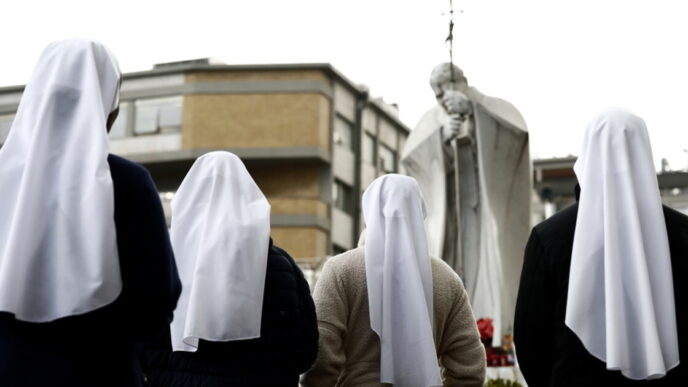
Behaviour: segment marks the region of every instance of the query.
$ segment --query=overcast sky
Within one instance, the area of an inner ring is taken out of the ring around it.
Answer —
[[[25,83],[42,49],[53,40],[77,36],[100,40],[114,51],[124,72],[150,69],[154,63],[213,56],[229,64],[330,62],[352,81],[367,85],[373,95],[399,105],[401,119],[411,128],[435,102],[427,81],[433,66],[448,59],[446,43],[449,0],[240,0],[146,1],[4,0],[0,17],[0,87]],[[531,156],[539,158],[577,154],[586,122],[596,113],[607,107],[626,107],[647,120],[656,160],[666,156],[674,169],[688,168],[688,123],[685,118],[688,83],[688,7],[680,0],[583,0],[567,1],[541,0],[455,0],[455,61],[464,71],[470,83],[486,94],[511,101],[522,113],[531,131]]]

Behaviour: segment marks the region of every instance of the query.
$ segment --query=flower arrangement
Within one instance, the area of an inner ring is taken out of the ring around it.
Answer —
[[[482,318],[477,320],[477,324],[480,335],[480,339],[483,344],[487,347],[491,347],[493,338],[494,330],[493,324],[491,323],[494,321],[490,318]]]
[[[524,387],[519,383],[515,381],[507,380],[499,378],[495,378],[497,379],[491,379],[486,382],[485,387]]]
[[[484,344],[486,351],[487,367],[513,366],[515,362],[511,335],[505,335],[503,339],[503,347],[496,347],[492,346],[494,332],[493,321],[491,318],[486,317],[477,320],[477,324],[480,335],[480,340]]]

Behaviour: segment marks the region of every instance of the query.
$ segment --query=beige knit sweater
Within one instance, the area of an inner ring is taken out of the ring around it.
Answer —
[[[364,248],[360,247],[329,259],[323,268],[314,291],[320,338],[318,358],[312,368],[302,378],[302,385],[308,387],[343,386],[380,386],[379,377],[380,346],[379,339],[370,326],[364,255]],[[434,321],[434,338],[445,386],[483,387],[485,375],[485,354],[465,289],[457,274],[443,261],[432,258]]]

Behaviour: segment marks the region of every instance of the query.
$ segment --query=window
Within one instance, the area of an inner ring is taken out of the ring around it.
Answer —
[[[333,202],[335,207],[343,211],[348,214],[353,214],[353,189],[344,183],[335,179],[333,187]]]
[[[353,150],[353,124],[344,118],[336,114],[334,124],[334,143],[342,146],[350,150]]]
[[[12,114],[6,114],[4,115],[0,115],[0,144],[4,143],[5,139],[6,139],[14,119],[14,115]]]
[[[134,131],[136,135],[141,135],[161,133],[179,132],[181,130],[182,118],[182,103],[183,99],[180,95],[173,97],[137,100],[135,103],[135,122]]]
[[[376,140],[371,134],[365,133],[363,137],[362,146],[362,157],[363,161],[368,163],[375,166],[375,160],[376,160],[375,156],[376,152],[375,146]]]
[[[396,155],[394,151],[385,145],[381,145],[379,149],[379,160],[380,164],[379,167],[386,173],[392,173],[396,171]]]
[[[121,102],[119,109],[119,113],[110,131],[109,136],[111,139],[115,138],[119,138],[127,136],[127,125],[129,116],[130,106],[131,104],[127,102]]]

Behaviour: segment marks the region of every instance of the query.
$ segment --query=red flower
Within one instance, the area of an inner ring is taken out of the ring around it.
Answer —
[[[481,341],[485,342],[486,341],[491,341],[493,337],[494,331],[491,318],[482,318],[477,320],[477,324],[480,335]]]

